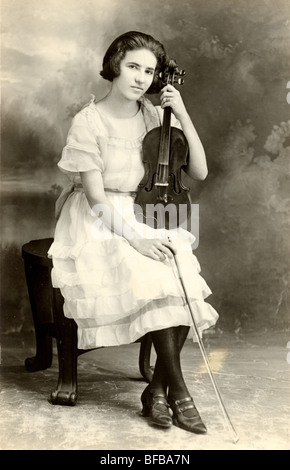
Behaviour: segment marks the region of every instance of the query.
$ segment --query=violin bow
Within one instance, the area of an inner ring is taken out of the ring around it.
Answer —
[[[174,252],[172,252],[181,286],[190,312],[191,317],[194,330],[200,350],[206,366],[209,375],[215,392],[222,411],[223,416],[230,432],[232,432],[233,436],[233,443],[237,443],[239,441],[239,437],[235,429],[231,420],[224,404],[219,390],[212,371],[202,339],[197,327],[186,289],[182,276],[180,267],[179,262]],[[168,236],[168,240],[171,241],[169,237]]]

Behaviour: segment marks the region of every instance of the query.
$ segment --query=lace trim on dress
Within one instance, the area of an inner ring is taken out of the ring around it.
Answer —
[[[145,123],[146,131],[141,137],[137,139],[137,143],[141,139],[143,139],[145,134],[154,128],[159,127],[161,123],[160,117],[158,112],[156,108],[149,99],[148,99],[143,96],[137,101],[140,103],[141,111],[143,115]],[[103,123],[101,114],[95,106],[97,102],[94,95],[92,93],[90,102],[82,109],[87,109],[87,115],[88,121],[91,126],[91,128],[95,130],[97,136],[109,137],[106,128]],[[98,118],[96,123],[96,115],[94,112],[96,109]],[[120,137],[120,141],[125,140],[127,139],[121,139]],[[127,142],[132,142],[131,140]]]

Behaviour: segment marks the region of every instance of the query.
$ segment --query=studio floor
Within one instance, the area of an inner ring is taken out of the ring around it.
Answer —
[[[76,407],[64,407],[50,404],[48,398],[57,383],[58,367],[56,350],[51,368],[40,372],[30,373],[25,370],[24,359],[34,355],[34,336],[9,335],[3,338],[1,344],[0,449],[5,450],[206,450],[288,450],[290,446],[290,365],[287,361],[287,344],[290,339],[290,332],[265,333],[251,334],[239,338],[223,334],[206,337],[204,342],[209,360],[225,406],[240,439],[237,444],[233,444],[233,435],[227,427],[198,346],[187,339],[182,356],[182,361],[185,378],[201,415],[208,428],[207,435],[193,435],[174,426],[169,429],[163,430],[150,425],[149,419],[140,416],[140,396],[146,385],[138,369],[139,344],[95,350],[80,356],[78,362],[78,401]],[[151,359],[154,363],[154,352]]]

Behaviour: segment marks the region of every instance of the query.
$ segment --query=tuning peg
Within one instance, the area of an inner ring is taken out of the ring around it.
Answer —
[[[179,73],[180,76],[184,76],[186,74],[185,70],[180,70]]]
[[[180,78],[179,79],[178,77],[177,82],[179,85],[183,85],[184,83],[184,79]]]

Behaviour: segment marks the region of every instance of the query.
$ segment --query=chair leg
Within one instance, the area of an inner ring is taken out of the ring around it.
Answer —
[[[59,371],[58,383],[56,389],[51,393],[50,400],[52,404],[75,406],[77,399],[77,359],[78,355],[77,344],[77,326],[74,321],[65,317],[63,313],[63,303],[64,301],[59,289],[53,289],[53,307],[56,335],[58,353]]]
[[[152,338],[150,334],[151,333],[148,333],[142,338],[140,347],[139,358],[139,368],[140,372],[143,377],[148,383],[151,382],[154,368],[150,365],[150,361],[152,345]]]
[[[53,327],[53,323],[51,307],[50,273],[50,269],[44,266],[36,266],[26,261],[24,263],[26,280],[32,313],[35,331],[36,349],[36,356],[25,359],[25,366],[28,372],[34,372],[46,369],[50,367],[52,362],[52,341],[51,334]]]

